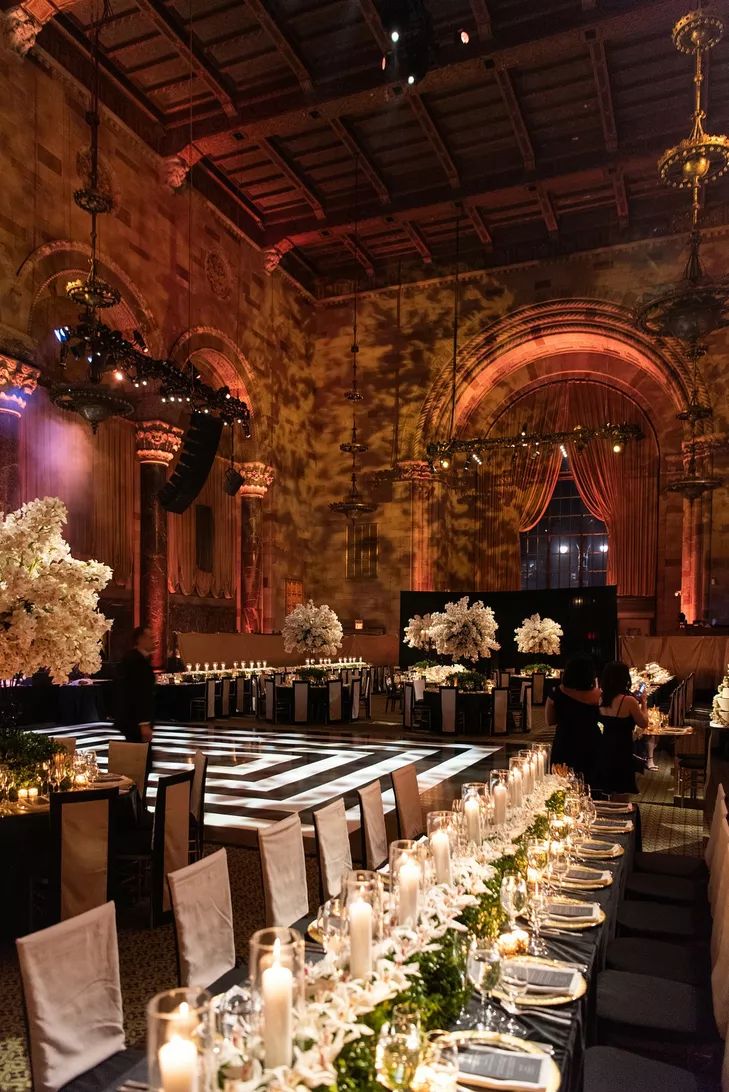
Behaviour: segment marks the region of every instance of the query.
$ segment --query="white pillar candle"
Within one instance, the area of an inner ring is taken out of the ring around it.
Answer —
[[[465,800],[463,808],[466,826],[466,832],[468,841],[480,844],[481,840],[480,815],[480,802],[478,798],[474,796],[470,796]]]
[[[261,979],[262,1005],[262,1033],[266,1067],[290,1066],[292,1059],[292,1044],[293,976],[291,970],[280,963],[280,942],[277,938],[274,944],[272,965],[264,970]]]
[[[494,785],[492,792],[492,798],[494,809],[494,821],[497,827],[504,825],[506,821],[508,792],[506,787],[503,783],[499,782]]]
[[[360,897],[349,903],[350,962],[350,973],[353,978],[367,978],[372,972],[372,906]]]
[[[510,783],[511,801],[514,808],[518,808],[522,806],[522,790],[523,782],[521,770],[515,768],[510,771],[509,779]]]
[[[159,1068],[163,1092],[197,1092],[198,1086],[198,1062],[196,1045],[190,1040],[175,1036],[161,1046],[158,1055]]]
[[[524,762],[525,782],[525,792],[527,796],[533,792],[535,783],[533,766],[530,757]]]
[[[543,780],[546,775],[545,752],[541,750],[537,752],[537,757],[540,780]]]
[[[434,863],[436,882],[440,884],[448,884],[452,883],[450,840],[446,830],[440,829],[434,831],[430,837],[430,845]]]
[[[398,921],[401,926],[410,925],[414,927],[417,923],[419,894],[420,871],[416,861],[407,860],[399,867],[398,878]]]
[[[167,1036],[169,1040],[176,1038],[190,1039],[198,1025],[199,1021],[198,1017],[195,1011],[191,1009],[187,1002],[181,1002],[180,1006],[173,1012],[169,1024]]]

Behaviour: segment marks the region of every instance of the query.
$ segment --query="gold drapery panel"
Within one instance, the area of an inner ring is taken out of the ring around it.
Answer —
[[[542,517],[551,498],[560,471],[561,457],[558,449],[544,451],[535,456],[531,450],[519,448],[513,449],[496,449],[486,453],[482,470],[483,481],[482,500],[482,539],[484,548],[477,585],[485,591],[513,590],[520,588],[521,570],[519,534],[534,527]],[[565,410],[565,399],[553,390],[549,397],[520,400],[500,417],[489,435],[494,436],[516,435],[528,419],[531,432],[560,431]]]
[[[223,458],[216,458],[208,478],[198,497],[184,514],[168,514],[168,583],[170,592],[205,597],[232,598],[235,593],[234,565],[236,524],[235,515],[239,499],[223,493],[223,480],[228,464]],[[198,504],[211,506],[213,513],[213,573],[198,570],[196,563],[196,525],[195,508]]]
[[[75,415],[56,409],[44,389],[38,389],[28,400],[21,428],[20,459],[22,496],[24,501],[47,496],[59,497],[67,506],[69,515],[65,533],[75,556],[99,560],[112,567],[114,583],[121,586],[130,585],[133,565],[133,548],[135,472],[134,426],[130,422],[114,418],[102,424],[95,436],[88,425]]]

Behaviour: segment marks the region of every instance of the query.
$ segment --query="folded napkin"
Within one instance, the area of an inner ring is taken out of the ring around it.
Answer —
[[[620,849],[619,845],[596,839],[590,839],[577,844],[576,848],[578,855],[601,857],[614,854]]]
[[[547,906],[547,917],[553,920],[560,918],[579,921],[590,921],[597,920],[600,915],[600,908],[598,903],[583,903],[549,902]]]
[[[95,779],[95,783],[110,782],[115,782],[124,780],[125,775],[108,772],[100,772]]]
[[[543,995],[566,994],[573,995],[576,991],[581,977],[578,971],[568,967],[562,968],[546,964],[528,962],[518,959],[508,959],[502,961],[502,973],[527,983],[527,995]]]
[[[630,820],[624,821],[606,818],[597,818],[593,824],[593,830],[600,832],[600,831],[612,833],[628,833],[633,831],[633,824]]]
[[[459,1050],[459,1081],[476,1087],[534,1092],[546,1092],[549,1081],[550,1059],[545,1055],[510,1052],[493,1047],[482,1047],[477,1049]]]
[[[598,814],[628,814],[633,812],[634,808],[633,803],[601,801],[595,804]]]
[[[601,870],[587,867],[571,866],[565,874],[563,879],[568,882],[577,883],[581,881],[593,883],[598,882],[606,884],[610,882],[611,878],[611,873],[606,870]]]

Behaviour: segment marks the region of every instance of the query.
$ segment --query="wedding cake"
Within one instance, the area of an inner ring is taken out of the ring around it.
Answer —
[[[713,701],[712,712],[712,722],[724,725],[729,725],[729,665],[727,665],[727,671],[720,684]]]

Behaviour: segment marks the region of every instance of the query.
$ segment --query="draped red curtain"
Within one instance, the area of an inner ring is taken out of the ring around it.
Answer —
[[[621,392],[597,382],[567,380],[542,387],[519,400],[501,415],[489,435],[517,435],[525,423],[530,432],[570,431],[578,425],[595,428],[608,422],[639,424],[646,437],[639,442],[628,443],[621,454],[614,454],[610,441],[595,441],[580,452],[568,444],[569,464],[582,500],[591,513],[606,524],[609,539],[608,582],[617,584],[621,596],[654,596],[657,537],[658,455],[656,441],[641,410]],[[559,476],[562,459],[559,448],[534,456],[533,450],[516,448],[489,453],[482,470],[482,548],[477,585],[484,590],[513,590],[521,587],[520,534],[534,527],[545,514]]]

